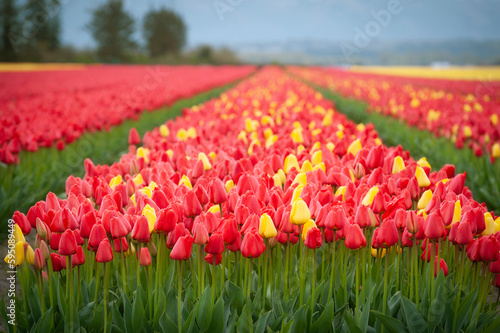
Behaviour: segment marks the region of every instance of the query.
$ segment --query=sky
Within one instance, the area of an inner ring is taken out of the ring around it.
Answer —
[[[173,9],[183,17],[188,27],[187,39],[188,47],[192,47],[202,44],[225,46],[305,40],[326,41],[353,40],[358,30],[363,31],[376,21],[376,13],[389,13],[377,36],[378,40],[393,41],[434,41],[464,39],[500,39],[500,1],[496,0],[327,0],[124,0],[126,10],[135,18],[137,31],[135,38],[141,43],[142,18],[149,10],[164,7]],[[61,12],[63,43],[80,48],[93,47],[94,43],[85,26],[90,20],[92,11],[107,0],[63,0]],[[400,3],[392,13],[389,10],[392,2]]]

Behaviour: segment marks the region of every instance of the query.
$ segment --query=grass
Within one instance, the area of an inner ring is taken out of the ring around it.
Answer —
[[[500,216],[500,161],[493,164],[489,161],[488,156],[476,157],[471,149],[457,149],[452,142],[445,138],[439,138],[427,131],[408,126],[402,121],[372,112],[367,112],[367,104],[359,101],[343,97],[325,88],[313,86],[327,98],[335,102],[337,110],[356,123],[373,123],[380,136],[386,145],[393,146],[400,144],[411,153],[412,157],[418,159],[425,156],[435,171],[439,169],[446,164],[454,164],[458,173],[467,172],[466,184],[471,190],[477,202],[485,202],[489,210],[494,210],[496,214]]]
[[[21,152],[19,165],[6,165],[0,162],[0,238],[6,237],[8,220],[16,210],[26,213],[28,209],[38,201],[44,199],[50,190],[60,197],[65,197],[65,181],[71,175],[83,177],[84,173],[83,161],[88,157],[96,164],[109,164],[119,159],[121,155],[128,151],[128,132],[134,126],[141,135],[171,118],[181,115],[183,108],[202,103],[219,95],[237,83],[232,83],[195,96],[191,98],[178,101],[170,107],[165,107],[158,110],[144,112],[138,120],[128,120],[106,132],[87,133],[61,151],[59,151],[54,147],[41,149],[36,152]]]

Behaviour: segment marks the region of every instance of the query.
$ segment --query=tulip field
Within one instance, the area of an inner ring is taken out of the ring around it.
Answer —
[[[497,170],[500,155],[499,92],[478,95],[449,80],[433,81],[387,76],[382,80],[371,74],[305,67],[175,67],[153,88],[131,101],[127,92],[143,79],[144,68],[98,65],[88,70],[59,71],[45,76],[42,72],[10,73],[13,84],[0,92],[2,161],[13,167],[30,156],[17,153],[55,145],[62,155],[81,136],[107,129],[112,136],[118,133],[127,146],[112,163],[98,163],[93,156],[86,156],[79,174],[67,175],[62,195],[55,190],[44,194],[44,198],[12,213],[6,263],[16,273],[20,291],[0,306],[0,313],[8,332],[474,332],[500,331],[500,220],[498,208],[483,202],[469,186],[469,174],[453,164],[433,165],[433,160],[404,149],[401,145],[387,145],[377,124],[350,121],[342,109],[325,94],[327,90],[368,103],[368,113],[395,119],[420,135],[443,137],[457,154],[469,148],[485,170]],[[235,84],[214,96],[182,108],[182,115],[174,119],[166,115],[146,132],[135,128],[112,132],[127,120],[140,121],[140,113],[238,80]],[[47,77],[44,87],[34,83],[35,76]],[[499,174],[489,178],[499,188]]]

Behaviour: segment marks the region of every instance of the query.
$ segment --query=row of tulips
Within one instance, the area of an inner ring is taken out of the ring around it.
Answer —
[[[418,79],[392,77],[373,74],[352,72],[340,69],[326,69],[290,67],[292,73],[313,83],[340,93],[344,96],[360,99],[367,102],[369,106],[369,111],[376,112],[399,119],[411,126],[430,131],[438,137],[445,137],[453,141],[457,148],[462,148],[466,146],[473,150],[476,156],[481,156],[485,154],[490,157],[492,164],[500,155],[500,97],[491,86],[464,84],[472,90],[465,93],[450,84],[449,88],[442,83],[429,86],[421,86]]]
[[[286,75],[280,68],[265,68],[214,100],[185,110],[183,117],[166,123],[141,137],[131,130],[129,152],[113,165],[96,165],[86,159],[86,173],[83,179],[71,176],[66,183],[67,199],[59,199],[51,192],[26,213],[15,212],[15,245],[5,261],[15,260],[23,292],[17,303],[17,325],[22,332],[38,328],[73,331],[165,331],[292,332],[315,331],[427,331],[490,330],[500,327],[494,287],[500,287],[500,219],[472,198],[472,194],[464,184],[465,174],[456,174],[452,164],[434,172],[425,158],[415,162],[401,147],[385,147],[371,125],[354,124],[335,111],[333,104],[311,88]],[[28,244],[24,238],[36,228],[35,244]]]
[[[16,72],[0,73],[0,162],[11,164],[18,164],[18,155],[21,150],[36,151],[41,147],[55,146],[60,150],[86,132],[91,132],[108,129],[119,124],[128,119],[137,119],[144,110],[153,110],[172,103],[180,99],[193,96],[198,93],[232,82],[249,74],[254,70],[254,66],[233,66],[211,67],[179,66],[175,67],[161,66],[89,66],[79,70]]]

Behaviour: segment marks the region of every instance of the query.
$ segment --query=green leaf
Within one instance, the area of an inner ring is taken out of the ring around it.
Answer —
[[[140,285],[139,285],[135,295],[134,301],[132,305],[132,327],[134,332],[141,332],[142,330],[142,322],[144,318],[144,308],[142,298],[142,289]]]
[[[112,315],[113,321],[118,328],[119,328],[121,332],[127,332],[124,319],[118,308],[118,306],[115,302],[112,307]]]
[[[252,331],[252,322],[251,315],[245,306],[238,320],[237,327],[238,332],[245,333],[251,333]]]
[[[308,312],[309,304],[304,304],[306,305],[301,306],[295,313],[293,317],[294,318],[294,322],[291,328],[291,332],[295,333],[296,332],[304,332],[307,330],[308,316],[307,317]]]
[[[83,326],[87,327],[89,325],[92,318],[95,303],[93,302],[91,302],[87,304],[78,312],[80,322]]]
[[[172,321],[166,312],[160,317],[159,323],[160,329],[161,327],[161,332],[165,333],[178,332],[178,328],[176,324]]]
[[[254,326],[254,332],[257,333],[264,333],[265,330],[267,326],[267,322],[271,313],[271,311],[269,311],[265,313],[260,315],[258,320],[257,321]]]
[[[378,319],[379,319],[383,326],[386,327],[389,332],[398,333],[405,332],[406,330],[404,324],[400,321],[392,317],[387,316],[382,313],[377,311],[371,310],[370,312]]]
[[[360,327],[357,326],[355,319],[350,311],[345,311],[343,316],[345,320],[345,324],[347,325],[349,332],[357,333],[361,333],[363,332]]]
[[[478,288],[476,287],[460,302],[462,304],[458,307],[456,327],[455,325],[456,330],[460,330],[464,322],[467,320],[469,312],[472,308],[472,304],[476,299],[478,292]]]
[[[37,332],[49,332],[53,330],[54,320],[54,308],[51,308],[47,311],[46,311],[37,324]]]
[[[328,331],[328,330],[331,326],[331,322],[333,321],[334,315],[334,310],[333,301],[331,298],[320,316],[312,325],[310,331],[313,332],[323,332]]]
[[[370,311],[370,304],[371,303],[367,302],[363,305],[363,309],[361,313],[360,318],[359,326],[363,332],[366,332],[368,326]]]
[[[488,326],[486,328],[483,333],[494,333],[499,331],[500,329],[500,316],[497,316],[493,322]]]
[[[212,310],[213,306],[211,296],[211,290],[210,286],[207,286],[202,294],[199,304],[197,318],[198,327],[200,328],[200,332],[205,332],[208,328],[210,324],[212,317]]]
[[[211,320],[210,325],[208,329],[208,332],[222,332],[224,329],[224,322],[225,324],[224,315],[224,303],[222,295],[217,301],[214,306],[213,308]]]
[[[245,302],[245,298],[243,294],[243,292],[240,287],[236,286],[233,282],[229,281],[227,281],[225,286],[226,294],[229,299],[231,306],[237,309],[239,314],[241,311]]]
[[[196,315],[197,311],[197,307],[196,307],[192,309],[192,310],[187,317],[187,318],[182,325],[182,332],[184,333],[188,333],[192,332],[194,325],[195,321],[194,319]]]
[[[29,307],[31,311],[31,315],[32,315],[35,322],[38,322],[41,316],[40,302],[39,302],[36,290],[36,288],[31,288],[27,294],[27,299]]]
[[[410,333],[416,333],[423,332],[427,331],[427,325],[425,321],[421,315],[418,311],[415,304],[405,297],[402,297],[402,306],[407,327]]]

